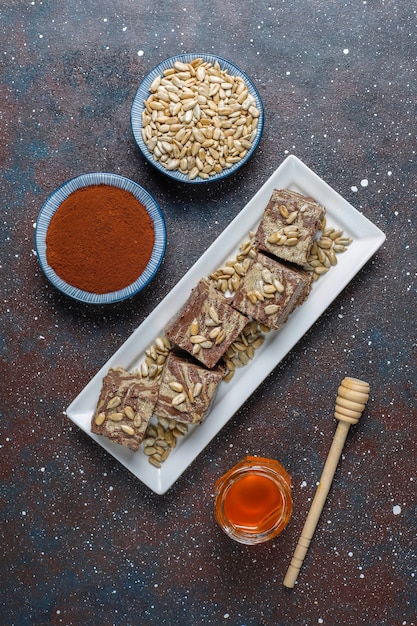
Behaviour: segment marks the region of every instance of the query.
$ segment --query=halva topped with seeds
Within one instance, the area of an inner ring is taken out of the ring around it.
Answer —
[[[321,222],[325,214],[325,209],[312,199],[290,190],[274,190],[265,210],[255,236],[255,246],[259,250],[267,252],[280,259],[302,266],[306,264],[315,236],[321,228]]]
[[[90,430],[136,451],[143,442],[143,451],[150,463],[159,468],[176,446],[177,440],[187,434],[189,426],[200,423],[207,415],[219,384],[232,378],[235,370],[248,364],[255,357],[255,352],[264,342],[267,333],[280,327],[309,294],[312,282],[318,279],[337,264],[337,254],[345,251],[352,241],[343,231],[327,224],[323,208],[312,199],[290,190],[274,190],[256,233],[250,231],[248,240],[241,243],[235,259],[230,259],[196,285],[185,304],[162,336],[157,337],[145,352],[144,359],[137,372],[130,373],[122,368],[111,369],[106,374]],[[157,422],[149,422],[153,414]]]
[[[158,383],[149,379],[142,379],[137,372],[130,373],[121,367],[110,369],[103,379],[101,391],[96,410],[91,421],[91,431],[97,435],[101,435],[134,451],[138,450],[153,412],[158,392]]]
[[[242,280],[239,288],[233,297],[232,305],[240,311],[271,329],[278,329],[287,319],[290,313],[306,299],[311,287],[311,274],[298,268],[291,268],[263,254],[258,252],[250,268]]]
[[[208,369],[197,363],[189,357],[172,352],[168,357],[162,373],[158,399],[155,409],[155,413],[158,417],[175,418],[177,422],[183,422],[191,424],[196,424],[203,421],[208,412],[218,387],[226,372],[226,367],[218,366],[212,369]]]
[[[226,297],[221,293],[206,279],[202,279],[192,291],[188,299],[177,316],[168,326],[166,333],[169,340],[193,356],[204,365],[210,368],[214,367],[230,345],[239,335],[248,322],[248,318],[230,305]]]

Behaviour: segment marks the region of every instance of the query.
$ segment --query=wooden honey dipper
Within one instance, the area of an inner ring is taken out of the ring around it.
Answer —
[[[286,587],[293,589],[313,536],[331,486],[334,475],[351,425],[358,423],[369,397],[369,384],[358,379],[349,377],[344,379],[338,389],[334,416],[339,421],[330,450],[326,460],[318,487],[292,559],[283,582]]]

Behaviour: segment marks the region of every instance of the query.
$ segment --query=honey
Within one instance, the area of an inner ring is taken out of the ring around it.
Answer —
[[[268,458],[248,456],[231,469],[216,482],[215,501],[215,518],[226,534],[238,542],[248,544],[257,544],[276,537],[286,526],[291,516],[292,511],[291,480],[290,476],[279,462]]]

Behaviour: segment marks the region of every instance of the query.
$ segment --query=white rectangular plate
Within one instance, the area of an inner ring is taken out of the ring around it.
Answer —
[[[217,239],[148,317],[100,370],[67,409],[68,417],[158,495],[165,493],[268,375],[280,362],[383,243],[386,235],[293,155],[286,159]],[[175,313],[181,308],[192,289],[200,279],[223,265],[225,261],[235,257],[240,243],[248,239],[248,232],[256,229],[274,188],[288,188],[312,197],[326,208],[327,224],[341,229],[354,240],[345,253],[338,255],[338,264],[314,284],[308,299],[293,313],[280,331],[270,333],[250,364],[238,370],[230,382],[221,384],[208,416],[203,424],[192,428],[173,451],[160,469],[153,467],[141,450],[135,453],[90,432],[90,423],[100,392],[102,379],[110,367],[122,366],[128,370],[135,369],[143,361],[146,348],[164,329]]]

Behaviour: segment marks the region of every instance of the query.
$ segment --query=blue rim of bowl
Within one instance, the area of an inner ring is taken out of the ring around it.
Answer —
[[[250,78],[235,64],[221,57],[207,53],[187,53],[168,58],[157,65],[141,82],[134,98],[131,110],[131,126],[135,140],[144,157],[159,171],[171,178],[180,182],[195,184],[200,184],[218,181],[231,175],[243,166],[251,157],[258,146],[263,131],[264,121],[264,111],[262,101],[258,91]],[[188,63],[197,58],[201,58],[213,64],[218,62],[222,70],[227,70],[231,75],[240,76],[245,82],[251,95],[255,98],[257,107],[260,113],[258,121],[257,132],[251,148],[242,160],[234,164],[229,168],[216,175],[210,176],[207,180],[199,177],[192,180],[178,170],[167,170],[153,157],[142,137],[142,113],[144,109],[144,102],[150,95],[149,88],[155,78],[163,74],[164,70],[171,68],[176,61]]]
[[[38,259],[42,270],[48,280],[60,291],[75,300],[90,304],[105,304],[114,303],[131,297],[143,289],[153,278],[162,262],[166,246],[166,225],[161,209],[155,200],[143,187],[131,180],[120,175],[109,173],[87,173],[69,180],[57,188],[47,199],[41,208],[37,219],[35,231],[35,246]],[[104,184],[120,188],[130,192],[144,205],[154,224],[155,242],[151,257],[144,271],[138,279],[130,285],[120,290],[101,294],[92,293],[76,288],[60,278],[48,263],[46,253],[46,237],[51,219],[63,201],[72,193],[78,189],[99,184]]]

